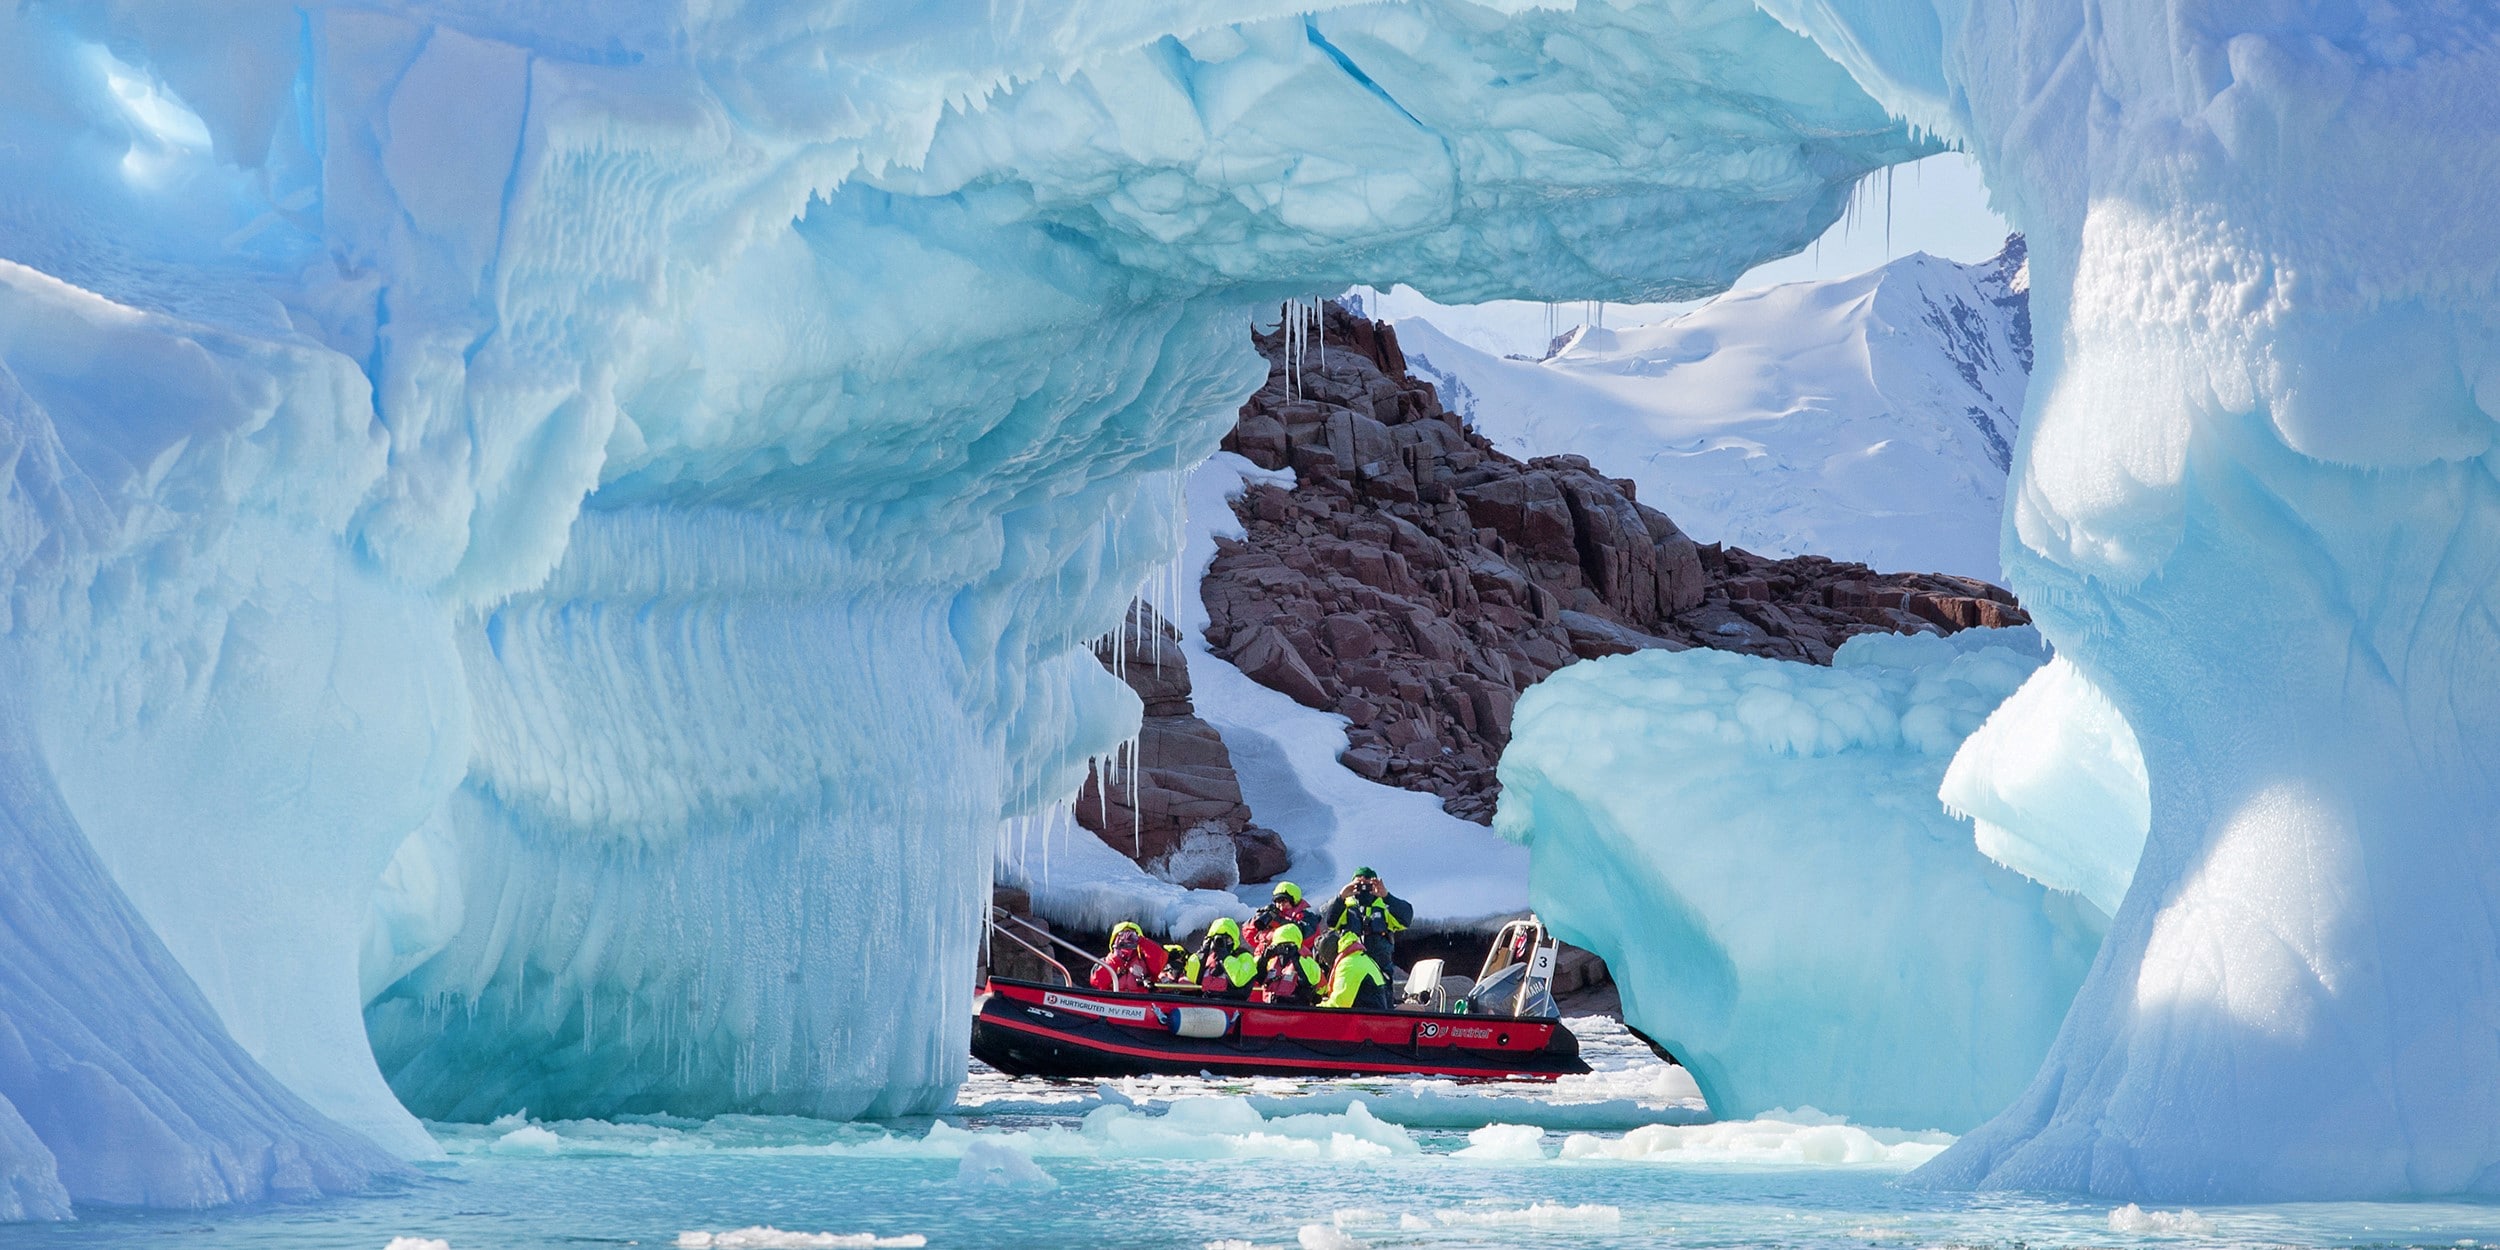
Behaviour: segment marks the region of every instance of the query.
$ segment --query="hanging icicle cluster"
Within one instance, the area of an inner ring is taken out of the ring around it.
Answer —
[[[1285,337],[1287,388],[1288,399],[1304,398],[1303,379],[1305,363],[1313,342],[1317,341],[1319,367],[1323,372],[1327,368],[1322,300],[1297,298],[1286,300],[1282,310],[1280,331]]]

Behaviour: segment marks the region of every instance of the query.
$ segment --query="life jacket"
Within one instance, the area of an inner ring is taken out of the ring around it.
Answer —
[[[1260,970],[1252,992],[1253,1001],[1283,1003],[1315,1001],[1323,977],[1317,963],[1294,948],[1280,948],[1279,952],[1268,958]]]
[[[1212,951],[1191,958],[1189,962],[1189,979],[1207,994],[1229,994],[1247,987],[1258,973],[1259,957],[1249,952],[1236,948],[1229,954],[1213,957]]]

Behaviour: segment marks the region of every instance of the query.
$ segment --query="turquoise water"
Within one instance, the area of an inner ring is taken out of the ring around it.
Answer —
[[[1445,1082],[1145,1081],[1074,1087],[977,1074],[949,1116],[888,1124],[840,1124],[785,1118],[437,1126],[449,1156],[389,1193],[315,1204],[184,1215],[88,1212],[73,1225],[0,1227],[0,1244],[46,1247],[361,1247],[382,1250],[396,1237],[440,1239],[455,1250],[695,1244],[727,1232],[729,1244],[837,1244],[843,1235],[938,1247],[1534,1247],[2335,1246],[2500,1244],[2500,1206],[2328,1204],[2139,1212],[2097,1202],[1926,1192],[1899,1179],[1948,1139],[1843,1126],[1803,1112],[1736,1124],[1710,1123],[1678,1071],[1656,1063],[1618,1032],[1587,1024],[1600,1072],[1550,1086],[1461,1087]]]

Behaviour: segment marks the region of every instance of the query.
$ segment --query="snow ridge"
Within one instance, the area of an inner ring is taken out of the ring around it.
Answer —
[[[1812,553],[1893,569],[1946,572],[1995,582],[2005,477],[2019,433],[2032,359],[2025,243],[2014,235],[1997,258],[1969,266],[1917,254],[1856,276],[1725,294],[1665,323],[1628,329],[1573,327],[1538,361],[1493,356],[1444,335],[1424,317],[1397,323],[1411,361],[1443,390],[1444,402],[1515,456],[1583,453],[1604,472],[1634,479],[1644,501],[1664,509],[1696,536],[1778,556]]]

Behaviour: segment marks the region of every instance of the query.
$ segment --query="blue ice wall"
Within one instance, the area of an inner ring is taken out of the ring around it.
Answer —
[[[1891,108],[1966,145],[1986,166],[2001,208],[2030,238],[2038,361],[2006,519],[2005,569],[2046,635],[2134,729],[2150,791],[2149,834],[2099,960],[2029,1091],[1924,1171],[1936,1183],[2080,1190],[2150,1200],[2492,1194],[2500,1181],[2500,1017],[2493,1008],[2500,971],[2500,608],[2500,238],[2483,225],[2500,176],[2500,14],[2487,5],[2258,7],[2141,0],[1992,7],[1941,3],[1765,4],[1815,37]]]
[[[32,402],[0,413],[0,430],[57,432],[58,480],[8,479],[0,577],[9,594],[0,666],[23,699],[32,752],[95,855],[245,1053],[317,1110],[399,1152],[430,1148],[400,1098],[431,1113],[920,1109],[960,1075],[975,917],[999,821],[1071,793],[1085,756],[1128,733],[1135,702],[1081,653],[1170,549],[1172,475],[1205,453],[1260,370],[1242,332],[1252,311],[1359,281],[1407,280],[1440,297],[1656,298],[1703,292],[1821,232],[1864,171],[1927,152],[1809,43],[1739,2],[1506,13],[1467,5],[965,4],[238,3],[211,8],[108,1],[19,5],[0,15],[0,363]]]
[[[1873,1125],[1964,1132],[1991,1117],[2032,1079],[2099,944],[2106,917],[2074,895],[2050,889],[1988,859],[1934,796],[1956,750],[2044,660],[2038,636],[2029,629],[1853,638],[1826,667],[1712,651],[1650,652],[1572,665],[1523,695],[1499,769],[1503,790],[1495,829],[1531,847],[1531,903],[1564,937],[1603,956],[1621,988],[1626,1018],[1683,1062],[1718,1115],[1735,1118],[1806,1107]]]

